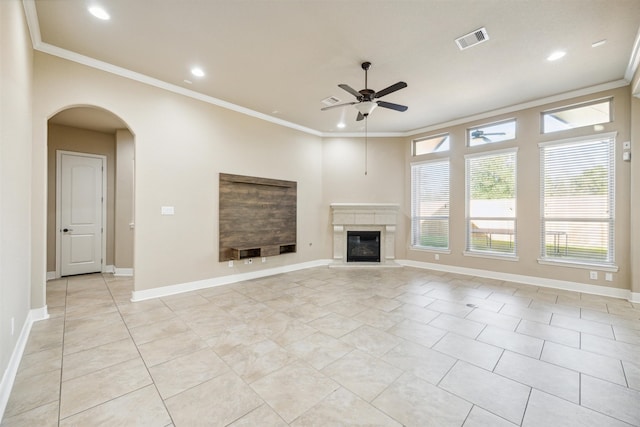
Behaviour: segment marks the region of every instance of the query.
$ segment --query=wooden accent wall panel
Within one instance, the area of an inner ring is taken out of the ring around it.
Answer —
[[[288,252],[294,252],[297,239],[297,182],[220,173],[219,178],[219,262],[247,257],[270,256]]]

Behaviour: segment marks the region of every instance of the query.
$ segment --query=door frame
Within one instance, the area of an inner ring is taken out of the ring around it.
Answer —
[[[56,278],[61,278],[61,225],[60,221],[61,215],[61,179],[62,175],[61,164],[62,155],[71,155],[81,157],[87,157],[101,159],[102,163],[102,221],[101,226],[102,230],[101,237],[101,271],[106,272],[106,252],[107,198],[107,157],[103,155],[70,151],[66,150],[56,150],[56,224],[55,228],[56,236],[56,267],[55,274]]]

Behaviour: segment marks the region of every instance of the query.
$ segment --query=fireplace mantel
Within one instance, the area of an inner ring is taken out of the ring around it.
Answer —
[[[330,205],[332,212],[333,238],[333,261],[332,266],[400,266],[395,261],[395,237],[397,218],[397,213],[400,205],[387,203],[333,203]],[[380,231],[381,241],[381,261],[377,263],[347,263],[346,253],[347,249],[347,231]]]

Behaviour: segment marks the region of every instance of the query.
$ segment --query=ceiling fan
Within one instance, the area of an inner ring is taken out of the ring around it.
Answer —
[[[360,121],[367,117],[377,106],[403,112],[409,108],[407,106],[381,101],[376,101],[376,99],[385,96],[403,88],[408,87],[406,83],[401,81],[377,92],[368,88],[367,73],[372,64],[369,62],[364,62],[360,65],[365,72],[365,89],[358,91],[346,84],[338,84],[339,87],[356,97],[357,101],[349,102],[330,106],[322,108],[321,111],[332,109],[349,105],[354,105],[358,112],[356,120]]]
[[[494,142],[489,138],[487,136],[501,135],[499,136],[506,135],[506,133],[505,132],[485,133],[484,131],[480,130],[475,130],[471,132],[471,138],[474,139],[481,139],[486,142]]]

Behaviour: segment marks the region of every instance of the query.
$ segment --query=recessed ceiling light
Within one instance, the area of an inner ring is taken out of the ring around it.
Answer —
[[[206,74],[204,72],[201,68],[197,67],[195,67],[191,69],[191,73],[195,76],[198,77],[202,77]]]
[[[606,39],[602,39],[602,40],[597,41],[591,44],[593,45],[591,45],[593,48],[598,47],[604,45],[607,41]]]
[[[564,51],[555,51],[547,57],[547,60],[550,61],[555,61],[559,59],[560,59],[566,55],[566,52]]]
[[[341,122],[337,124],[337,127],[341,129],[346,127],[346,124],[343,122]]]
[[[104,20],[109,20],[110,16],[102,7],[98,6],[92,6],[87,10],[94,16],[99,19]]]

